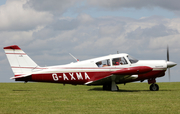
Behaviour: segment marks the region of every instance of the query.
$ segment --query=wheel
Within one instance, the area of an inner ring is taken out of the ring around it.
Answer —
[[[159,86],[158,85],[153,83],[153,84],[150,85],[150,90],[153,91],[158,91],[159,90]]]

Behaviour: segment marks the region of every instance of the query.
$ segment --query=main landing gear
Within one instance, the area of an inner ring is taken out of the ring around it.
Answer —
[[[103,90],[114,91],[119,91],[119,88],[113,80],[110,84],[104,84],[103,86]]]

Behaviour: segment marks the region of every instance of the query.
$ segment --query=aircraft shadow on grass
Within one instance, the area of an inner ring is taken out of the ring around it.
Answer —
[[[150,91],[148,90],[129,90],[119,89],[119,91],[112,91],[115,92],[137,92]],[[104,90],[100,87],[96,87],[88,90],[89,91],[107,91],[109,90]],[[33,90],[25,90],[21,89],[18,89],[14,90],[11,91],[18,91],[20,92],[21,91],[35,91]],[[175,91],[173,90],[169,90],[165,89],[167,90],[159,90],[162,91]]]
[[[128,90],[120,89],[117,91],[112,91],[115,92],[137,92],[150,91],[148,89],[146,90]],[[104,90],[100,87],[96,87],[88,90],[89,91],[107,91],[109,90]],[[158,90],[161,91],[174,91],[169,89],[170,90],[165,89],[167,90]]]

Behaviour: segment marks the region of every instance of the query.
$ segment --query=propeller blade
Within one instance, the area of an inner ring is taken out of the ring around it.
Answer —
[[[167,61],[169,61],[169,47],[167,45]]]
[[[169,81],[170,83],[170,68],[168,68],[168,71]]]
[[[167,61],[169,61],[169,46],[167,44]],[[168,68],[168,73],[169,81],[170,83],[170,68]]]

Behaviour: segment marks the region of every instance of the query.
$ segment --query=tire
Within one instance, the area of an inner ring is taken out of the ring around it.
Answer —
[[[153,84],[150,85],[150,90],[153,91],[158,91],[159,90],[159,86],[158,85],[153,83]]]

